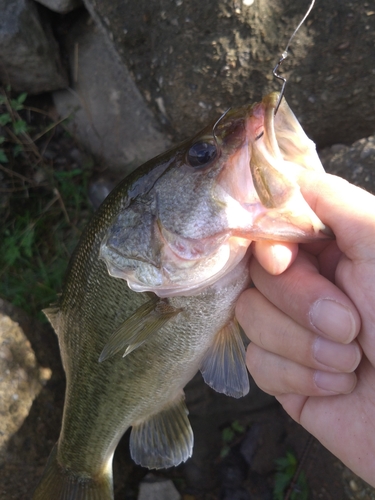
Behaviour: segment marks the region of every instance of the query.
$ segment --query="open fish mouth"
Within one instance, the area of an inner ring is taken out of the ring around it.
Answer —
[[[302,196],[298,183],[298,176],[305,170],[324,172],[313,143],[306,135],[286,102],[282,101],[276,114],[277,92],[264,97],[260,103],[231,110],[213,127],[208,127],[190,141],[183,144],[174,157],[166,156],[168,167],[141,197],[127,206],[117,217],[102,242],[100,256],[112,276],[126,280],[131,289],[138,292],[151,291],[162,297],[197,294],[233,270],[245,256],[252,241],[266,239],[275,241],[302,242],[334,236],[316,215]]]
[[[251,107],[246,123],[247,150],[243,147],[242,156],[237,158],[237,165],[233,165],[231,169],[236,170],[237,176],[231,175],[230,169],[223,170],[217,189],[231,208],[228,213],[233,233],[254,240],[265,240],[286,241],[299,243],[321,238],[332,238],[334,233],[316,215],[302,196],[298,183],[298,178],[305,169],[324,174],[324,169],[316,152],[314,143],[306,135],[295,116],[285,101],[282,101],[276,115],[275,111],[278,99],[278,93],[270,93],[261,102]]]

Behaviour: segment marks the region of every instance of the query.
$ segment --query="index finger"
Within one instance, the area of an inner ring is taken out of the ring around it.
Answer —
[[[318,267],[315,257],[305,252],[300,250],[294,263],[283,273],[278,276],[272,276],[253,258],[250,264],[251,276],[255,286],[270,302],[302,326],[315,333],[337,342],[349,343],[357,336],[360,328],[360,318],[355,306],[348,296],[335,285],[319,273]]]

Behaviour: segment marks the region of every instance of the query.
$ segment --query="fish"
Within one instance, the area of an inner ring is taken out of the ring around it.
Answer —
[[[234,312],[238,296],[250,285],[249,264],[252,241],[267,240],[302,242],[331,237],[331,233],[305,201],[298,185],[298,177],[303,169],[324,172],[315,148],[284,99],[275,113],[279,94],[271,93],[257,103],[231,109],[192,138],[147,162],[118,184],[101,205],[84,231],[70,261],[58,304],[47,309],[45,313],[57,334],[66,378],[66,390],[61,432],[33,496],[33,500],[113,500],[112,457],[120,439],[131,426],[130,449],[132,458],[138,464],[153,469],[175,466],[192,456],[193,435],[184,398],[184,387],[200,369],[206,383],[216,391],[238,398],[249,392],[249,379],[245,362],[245,348]]]

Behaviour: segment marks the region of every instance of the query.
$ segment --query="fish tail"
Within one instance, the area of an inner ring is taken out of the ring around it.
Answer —
[[[69,471],[63,469],[59,464],[57,460],[57,444],[52,450],[42,477],[33,495],[32,500],[113,500],[113,486],[112,475],[109,473],[103,473],[101,477],[91,478],[74,475]]]

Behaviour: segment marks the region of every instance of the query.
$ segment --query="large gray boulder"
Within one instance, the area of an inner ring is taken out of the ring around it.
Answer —
[[[12,90],[18,92],[25,91],[31,94],[35,94],[54,90],[66,87],[68,83],[67,75],[61,62],[58,45],[52,34],[51,30],[47,24],[42,24],[36,5],[32,0],[0,0],[0,80],[3,84],[11,86]]]
[[[56,108],[61,116],[69,116],[67,126],[75,136],[96,158],[103,167],[107,166],[121,172],[123,176],[142,163],[169,148],[170,142],[165,133],[161,132],[158,123],[135,84],[124,63],[117,59],[116,53],[112,51],[102,32],[84,14],[71,28],[66,40],[66,46],[69,56],[72,73],[72,80],[70,90],[55,92],[53,96]]]
[[[37,0],[38,2],[53,11],[56,12],[63,14],[67,13],[73,10],[82,5],[82,0]]]
[[[351,145],[337,144],[322,150],[319,154],[322,162],[325,168],[328,172],[344,178],[350,182],[359,186],[375,194],[375,135],[361,139]]]

